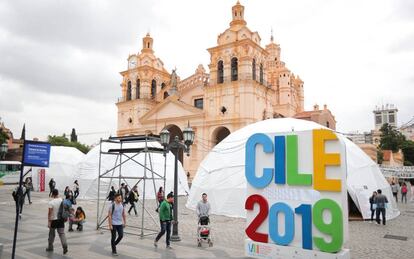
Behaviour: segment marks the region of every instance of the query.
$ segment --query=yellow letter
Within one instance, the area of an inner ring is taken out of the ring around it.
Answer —
[[[322,191],[330,191],[341,192],[341,179],[326,179],[326,166],[340,166],[340,153],[325,153],[325,141],[332,140],[337,140],[337,137],[332,131],[323,129],[313,130],[313,145],[314,179],[314,189]]]

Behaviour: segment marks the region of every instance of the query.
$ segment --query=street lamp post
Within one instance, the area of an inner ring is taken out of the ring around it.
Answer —
[[[170,133],[166,128],[160,132],[160,137],[161,143],[164,147],[165,151],[165,155],[169,150],[173,151],[175,157],[174,170],[174,198],[173,211],[174,215],[173,230],[171,238],[171,241],[181,241],[178,232],[178,153],[180,149],[183,149],[185,153],[189,156],[190,148],[194,141],[195,133],[188,123],[188,126],[184,129],[183,134],[184,142],[180,141],[177,135],[170,144]]]
[[[8,151],[8,145],[7,143],[3,143],[0,148],[0,159],[6,160],[5,159],[5,157]]]

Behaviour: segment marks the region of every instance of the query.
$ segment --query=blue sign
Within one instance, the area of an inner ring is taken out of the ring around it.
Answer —
[[[29,141],[25,141],[24,150],[23,165],[29,166],[48,167],[49,167],[50,151],[50,147],[51,147],[50,143],[42,142]]]

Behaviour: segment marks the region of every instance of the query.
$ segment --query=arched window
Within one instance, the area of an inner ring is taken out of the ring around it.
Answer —
[[[166,99],[169,95],[167,91],[165,91],[163,95],[164,95],[164,99]]]
[[[329,128],[330,126],[329,121],[326,122],[326,127]]]
[[[166,85],[165,85],[164,81],[161,85],[161,89],[164,89]]]
[[[136,82],[136,99],[140,99],[140,79],[137,79]]]
[[[256,80],[256,61],[257,60],[253,59],[252,66],[252,79],[255,80]]]
[[[151,89],[151,98],[155,98],[156,92],[156,80],[154,79],[152,80]]]
[[[217,70],[217,83],[219,84],[224,82],[224,73],[223,62],[221,59],[218,63]]]
[[[263,68],[263,64],[260,64],[260,76],[259,74],[260,78],[260,84],[263,84],[264,82],[264,76],[263,72],[264,74]]]
[[[131,86],[131,81],[128,81],[127,86],[126,100],[129,101],[127,100],[131,100],[132,87]]]
[[[238,79],[238,59],[235,57],[231,59],[231,81],[237,81]]]

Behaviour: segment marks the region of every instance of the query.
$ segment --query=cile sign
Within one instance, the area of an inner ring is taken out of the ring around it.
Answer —
[[[349,258],[349,251],[343,249],[343,245],[347,238],[348,221],[346,179],[346,160],[345,145],[332,131],[324,129],[317,129],[307,131],[269,134],[257,133],[251,136],[246,143],[245,150],[245,175],[247,182],[247,198],[245,203],[247,226],[245,230],[247,236],[245,248],[247,256],[267,258],[321,258]]]

